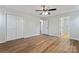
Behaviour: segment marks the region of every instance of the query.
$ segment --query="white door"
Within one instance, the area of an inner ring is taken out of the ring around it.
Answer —
[[[23,38],[23,17],[22,16],[18,16],[17,19],[17,39],[22,38]]]
[[[60,34],[61,38],[63,38],[68,39],[70,35],[70,34],[69,31],[70,33],[69,29],[70,31],[69,26],[69,17],[62,17],[60,20]]]
[[[7,15],[7,41],[16,39],[17,37],[17,17],[13,15]]]
[[[48,20],[43,20],[43,34],[48,34]]]

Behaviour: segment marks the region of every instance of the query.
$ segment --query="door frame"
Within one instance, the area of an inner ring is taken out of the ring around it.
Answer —
[[[62,17],[58,20],[60,20],[59,23],[59,29],[60,27],[59,31],[60,33],[59,35],[61,38],[64,30],[63,28],[65,18],[66,19],[68,23],[67,22],[68,28],[67,26],[68,30],[69,37],[70,35],[70,29],[69,24],[70,20],[69,22],[70,17],[68,16],[64,17]]]
[[[42,20],[43,23],[41,28],[41,21],[40,24],[40,34],[44,34],[48,35],[49,34],[49,20],[45,20],[48,21],[48,23],[47,27],[48,25],[47,29],[48,27],[47,33],[48,34],[44,33],[44,29],[42,28],[44,24],[45,19],[44,21],[42,18]]]

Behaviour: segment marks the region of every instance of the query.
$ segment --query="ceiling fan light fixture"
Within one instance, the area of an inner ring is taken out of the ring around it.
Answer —
[[[47,12],[42,12],[41,15],[46,15],[50,14],[50,13],[46,11]]]

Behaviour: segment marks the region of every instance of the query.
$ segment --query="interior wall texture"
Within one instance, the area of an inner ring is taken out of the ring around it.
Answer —
[[[20,13],[22,12],[18,12],[15,10],[3,8],[0,8],[0,43],[2,43],[8,41],[17,39],[22,38],[26,38],[32,36],[39,35],[40,33],[40,18],[37,17],[33,15],[26,14]]]
[[[58,15],[48,17],[49,23],[49,35],[58,36],[60,36],[60,28],[61,30],[60,25],[60,18],[63,17],[69,17],[69,27],[70,31],[69,29],[70,36],[70,39],[74,39],[79,40],[79,9],[78,11],[74,11],[66,13],[65,13]]]
[[[49,34],[50,35],[55,36],[59,36],[59,18],[55,16],[56,17],[52,17],[48,18],[49,20],[49,32],[48,30]]]
[[[32,16],[25,15],[24,18],[24,24],[23,22],[24,26],[24,32],[23,33],[24,37],[28,37],[38,35],[40,34],[40,19]]]

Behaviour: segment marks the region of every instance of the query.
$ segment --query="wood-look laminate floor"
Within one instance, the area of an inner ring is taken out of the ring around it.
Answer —
[[[61,39],[57,37],[44,35],[37,35],[39,36],[29,37],[31,38],[21,39],[15,40],[0,44],[0,52],[3,53],[16,53],[14,52],[19,53],[68,53],[75,52],[79,52],[79,42],[76,40],[72,40],[66,39],[68,40],[64,39]]]

